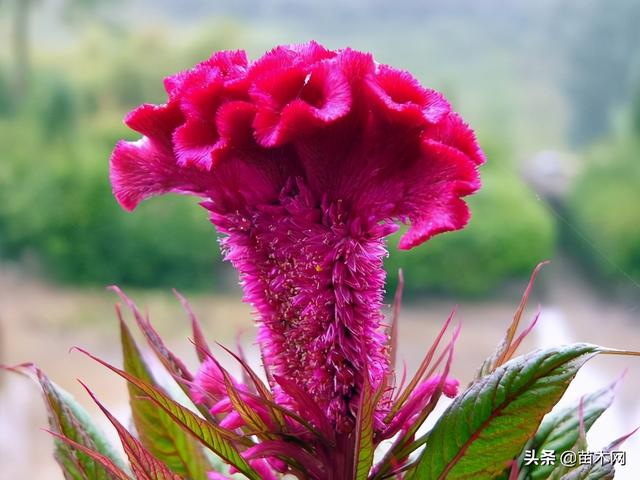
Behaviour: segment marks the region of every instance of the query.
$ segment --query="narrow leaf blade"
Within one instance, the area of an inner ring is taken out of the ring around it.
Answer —
[[[113,462],[110,458],[66,437],[59,433],[47,430],[47,432],[56,438],[60,442],[67,445],[73,450],[85,455],[104,467],[107,472],[109,472],[111,478],[115,480],[130,480],[129,475]],[[65,478],[68,478],[68,472],[65,472]]]
[[[204,362],[208,356],[211,356],[211,351],[206,341],[206,339],[196,315],[190,305],[186,298],[175,289],[172,291],[182,305],[191,322],[193,337],[196,347],[196,353],[200,362]]]
[[[141,443],[151,454],[166,464],[176,474],[195,480],[206,480],[207,476],[208,464],[199,444],[189,435],[167,414],[153,405],[143,391],[133,384],[128,382],[128,388],[133,420]],[[159,391],[166,393],[155,381],[119,311],[121,338],[123,356],[124,370],[133,376],[152,385]]]
[[[384,382],[374,391],[372,387],[365,369],[365,373],[356,421],[355,432],[356,437],[355,441],[354,476],[354,480],[366,480],[373,464],[375,447],[374,440],[374,416],[378,402],[385,387]]]
[[[144,447],[143,444],[130,434],[124,427],[97,399],[93,393],[83,384],[84,387],[94,401],[116,429],[137,480],[181,480],[180,476],[172,472],[167,466]]]
[[[560,480],[612,480],[615,476],[615,466],[614,462],[594,462],[589,464],[585,464],[578,467],[562,476]],[[626,441],[630,437],[636,433],[640,428],[640,427],[618,438],[609,444],[604,450],[606,452],[611,452],[616,449]]]
[[[195,437],[206,447],[213,451],[224,460],[252,480],[260,480],[260,476],[245,460],[240,454],[234,443],[253,444],[253,442],[202,418],[187,408],[167,396],[148,383],[138,379],[126,372],[115,367],[84,350],[77,349],[83,353],[109,369],[137,387],[148,397],[152,403],[166,412],[172,419]]]
[[[124,463],[94,424],[84,409],[74,400],[72,396],[55,384],[40,370],[35,368],[36,375],[42,389],[49,418],[50,427],[57,438],[54,456],[64,472],[66,478],[107,480],[115,478],[112,472],[107,469],[102,462],[97,462],[93,457],[88,455],[81,449],[77,449],[59,437],[61,436],[107,458],[120,468],[124,469]]]
[[[520,302],[513,319],[507,330],[503,339],[493,355],[485,360],[479,369],[476,375],[476,381],[492,372],[508,360],[515,351],[513,347],[514,339],[528,300],[534,285],[536,277],[541,268],[549,263],[549,260],[538,264],[532,273],[528,284],[521,298]],[[526,333],[529,333],[531,329],[537,320],[537,316],[536,318]],[[518,340],[518,344],[523,340],[524,336]]]

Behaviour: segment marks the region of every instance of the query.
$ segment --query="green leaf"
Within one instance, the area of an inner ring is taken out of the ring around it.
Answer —
[[[451,404],[429,434],[426,447],[411,478],[423,480],[438,479],[490,479],[500,475],[510,461],[518,455],[527,441],[536,431],[543,417],[558,401],[582,365],[591,358],[606,349],[590,344],[574,344],[567,346],[536,351],[509,361],[489,375],[479,380]]]
[[[66,445],[77,452],[85,455],[104,467],[112,476],[108,477],[117,480],[130,480],[130,476],[118,466],[108,457],[99,453],[60,434],[52,431],[47,431],[56,438],[56,441],[61,442],[61,444]],[[77,478],[70,476],[70,472],[64,471],[65,478]]]
[[[227,371],[216,361],[224,380],[226,391],[234,410],[238,413],[245,423],[248,429],[253,431],[255,435],[262,439],[272,439],[276,436],[269,433],[269,428],[257,412],[248,404],[234,385],[231,377]]]
[[[594,462],[592,463],[582,465],[565,474],[559,480],[609,480],[614,478],[615,474],[615,466],[613,462]],[[640,428],[640,427],[618,438],[609,444],[603,451],[606,452],[612,452],[623,444],[627,439],[635,434]]]
[[[137,326],[155,355],[172,377],[178,380],[177,384],[187,397],[191,399],[191,393],[188,386],[193,382],[194,378],[192,374],[183,362],[167,348],[158,332],[154,329],[148,318],[142,315],[134,302],[128,297],[124,293],[119,287],[113,286],[109,288],[118,294],[124,303],[125,302],[132,313]],[[194,402],[195,407],[203,417],[211,421],[215,420],[206,405],[201,404]]]
[[[613,402],[617,381],[587,396],[583,397],[582,402],[578,401],[574,404],[557,412],[553,412],[545,417],[534,438],[526,445],[525,450],[534,450],[538,453],[544,450],[554,451],[558,460],[563,452],[575,449],[580,437],[580,407],[582,403],[582,411],[585,433],[590,429],[595,422]],[[521,472],[525,472],[528,478],[535,480],[549,478],[551,474],[558,466],[558,461],[555,465],[533,465],[525,466],[521,464]]]
[[[286,423],[282,412],[276,408],[273,407],[274,400],[271,392],[264,383],[248,364],[245,359],[230,350],[223,345],[219,345],[241,364],[244,374],[249,378],[258,396],[269,409],[272,418],[283,431],[286,429]]]
[[[354,480],[366,480],[373,464],[375,448],[374,439],[374,417],[377,404],[385,387],[384,380],[375,392],[373,390],[369,380],[366,367],[365,372],[361,395],[357,414],[355,430],[356,435],[354,453],[355,451],[354,466]]]
[[[217,424],[206,420],[187,408],[170,398],[152,385],[137,378],[126,372],[115,367],[83,350],[78,348],[78,350],[114,372],[140,389],[149,399],[155,405],[167,413],[174,421],[200,441],[203,445],[213,451],[229,464],[252,480],[260,480],[259,474],[253,469],[249,465],[233,444],[240,443],[246,446],[253,446],[253,442],[231,431],[221,427]]]
[[[613,464],[603,464],[600,463],[596,464],[588,464],[582,465],[562,476],[560,480],[610,480],[614,479],[615,471]]]
[[[154,406],[149,400],[148,396],[134,384],[128,382],[128,388],[133,420],[141,443],[152,455],[166,464],[171,471],[181,476],[196,480],[206,480],[207,476],[208,464],[199,444],[178,425],[168,414]],[[166,392],[156,383],[137,346],[127,326],[119,314],[123,354],[124,370],[139,379],[148,383],[167,396]]]
[[[109,480],[117,478],[105,465],[83,451],[73,446],[73,444],[81,445],[87,449],[107,458],[120,469],[126,469],[124,462],[109,444],[93,423],[85,410],[74,400],[72,396],[49,380],[47,376],[37,368],[36,374],[44,395],[50,426],[57,439],[54,455],[62,469],[66,478],[76,480]],[[69,439],[72,443],[66,442],[62,437]]]
[[[90,389],[83,384],[88,393],[116,429],[126,454],[129,459],[133,472],[137,480],[181,480],[180,476],[173,472],[160,460],[145,448],[143,444],[130,433],[126,429],[97,399]]]

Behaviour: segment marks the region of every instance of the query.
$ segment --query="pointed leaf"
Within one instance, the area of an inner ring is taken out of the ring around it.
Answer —
[[[161,362],[170,373],[179,378],[189,381],[193,380],[193,376],[183,362],[167,348],[159,334],[152,326],[149,320],[142,315],[133,301],[128,297],[117,286],[112,286],[111,289],[119,295],[133,313],[135,321],[148,342],[150,346]]]
[[[47,376],[40,370],[36,368],[35,371],[43,392],[52,431],[107,458],[121,469],[125,468],[123,460],[118,456],[93,423],[85,410],[74,400],[72,396],[49,380]],[[116,478],[102,463],[89,456],[81,449],[74,448],[67,442],[57,440],[54,455],[68,479],[106,480]]]
[[[191,393],[188,387],[193,381],[194,377],[182,361],[167,348],[159,334],[153,327],[148,319],[144,317],[138,309],[135,303],[117,286],[111,286],[110,289],[119,295],[121,299],[125,302],[133,314],[136,323],[141,332],[154,353],[172,377],[178,381],[178,385],[189,398],[191,398]],[[194,404],[199,411],[206,419],[213,420],[206,406],[195,403]]]
[[[326,438],[322,432],[320,431],[313,425],[295,412],[274,402],[274,401],[267,400],[258,395],[250,393],[245,393],[246,396],[262,403],[266,406],[274,410],[278,411],[278,413],[303,427],[311,434],[315,436],[315,439],[329,447],[335,447],[335,441],[331,439]],[[282,436],[287,436],[286,431]]]
[[[478,371],[475,380],[477,380],[487,375],[510,359],[518,345],[531,330],[537,321],[537,317],[518,340],[514,349],[514,344],[515,335],[521,320],[521,318],[534,285],[537,274],[543,266],[549,263],[549,260],[538,264],[532,273],[528,284],[523,294],[519,305],[517,309],[512,322],[508,328],[502,341],[493,355],[485,360]]]
[[[126,454],[129,459],[133,472],[137,480],[181,480],[180,476],[174,473],[163,463],[144,447],[143,444],[130,434],[124,427],[97,399],[93,393],[83,384],[88,393],[116,429]]]
[[[173,293],[178,299],[187,313],[191,322],[192,329],[195,345],[197,346],[196,353],[200,362],[204,362],[207,356],[211,356],[211,351],[207,343],[199,322],[189,303],[186,298],[175,289],[173,289]]]
[[[228,373],[223,370],[223,374],[225,385],[229,399],[234,409],[240,416],[245,423],[259,438],[266,439],[272,439],[275,437],[269,433],[269,428],[260,416],[244,399],[239,391],[233,384]]]
[[[538,452],[545,450],[554,451],[558,460],[563,452],[574,449],[580,437],[580,407],[582,403],[582,415],[585,432],[587,432],[595,422],[613,402],[615,390],[618,382],[615,382],[589,395],[572,405],[557,412],[553,412],[545,417],[533,439],[526,445],[525,450],[534,450]],[[526,472],[528,477],[534,480],[541,479],[547,479],[558,465],[535,465],[525,466],[521,464],[521,469]]]
[[[428,438],[429,432],[416,440],[415,437],[416,433],[434,409],[439,401],[443,392],[445,383],[449,373],[453,358],[455,343],[459,335],[461,326],[457,325],[452,338],[443,353],[447,354],[447,359],[437,387],[431,396],[429,401],[412,422],[412,423],[402,430],[382,459],[375,467],[371,479],[376,480],[391,477],[393,472],[400,471],[404,471],[408,469],[406,465],[398,469],[397,465],[406,461],[410,454],[425,444]],[[411,464],[412,469],[416,464]]]
[[[291,397],[296,404],[302,416],[313,423],[320,431],[330,443],[333,443],[335,435],[332,427],[329,423],[325,414],[312,397],[306,391],[301,388],[293,381],[281,376],[274,375],[274,379],[282,388],[285,393]]]
[[[255,398],[250,392],[241,392],[236,387],[231,376],[209,352],[208,358],[215,363],[223,377],[223,379],[228,398],[234,410],[242,419],[247,426],[259,437],[265,439],[272,439],[275,437],[270,434],[270,429],[259,415],[249,403],[243,397],[243,393],[246,397]]]
[[[244,452],[244,456],[249,460],[253,459],[274,457],[284,459],[293,470],[299,472],[298,477],[313,480],[323,480],[328,478],[326,467],[317,454],[313,454],[295,443],[278,440],[268,440],[260,443],[249,449]]]
[[[244,357],[236,354],[221,344],[220,346],[238,361],[242,367],[246,377],[252,381],[253,389],[266,404],[270,410],[271,417],[279,426],[283,431],[286,427],[286,425],[282,413],[277,409],[270,406],[274,402],[273,397],[271,392],[253,369],[248,364]]]
[[[610,480],[614,478],[615,474],[615,465],[612,463],[594,462],[590,464],[585,464],[578,467],[561,477],[561,480]],[[604,450],[604,452],[611,452],[616,449],[639,430],[639,428],[637,428],[632,431],[618,438],[609,444]]]
[[[131,480],[128,474],[126,473],[107,456],[99,453],[60,434],[49,430],[45,430],[53,436],[60,442],[67,445],[70,449],[87,456],[97,463],[103,466],[111,475],[109,478],[116,480]],[[68,476],[69,472],[64,472],[66,478],[76,478]],[[89,478],[87,477],[78,477],[81,478]]]
[[[158,390],[153,386],[127,373],[92,355],[86,351],[78,348],[78,350],[111,370],[140,389],[148,397],[151,402],[164,411],[177,423],[199,440],[202,444],[217,454],[224,460],[252,480],[259,480],[260,478],[257,472],[251,468],[239,452],[234,443],[252,446],[253,442],[249,439],[244,438],[231,431],[221,427],[217,424],[204,419]]]
[[[371,386],[365,367],[365,374],[356,418],[355,435],[356,435],[354,453],[355,451],[354,466],[354,480],[366,480],[373,464],[375,447],[374,440],[374,418],[377,405],[384,390],[385,386],[383,381],[375,392]]]
[[[422,480],[472,478],[493,478],[500,475],[515,456],[519,454],[527,441],[536,431],[543,417],[561,397],[581,366],[592,357],[606,349],[590,344],[575,344],[567,346],[536,351],[508,362],[489,375],[481,379],[453,401],[429,434],[427,447],[422,455],[412,478]]]
[[[162,461],[176,474],[195,480],[206,480],[208,467],[206,459],[199,444],[178,425],[168,414],[154,406],[140,389],[132,383],[128,383],[128,388],[133,419],[140,441],[151,454]],[[124,370],[139,379],[148,383],[167,396],[168,395],[155,381],[118,309],[120,323]]]
[[[399,395],[385,418],[384,422],[389,423],[404,404],[410,395],[424,377],[428,367],[429,367],[441,340],[453,319],[457,310],[454,308],[444,324],[420,365],[409,383]]]

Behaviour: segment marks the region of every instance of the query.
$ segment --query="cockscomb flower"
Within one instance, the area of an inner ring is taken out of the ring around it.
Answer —
[[[316,403],[337,433],[349,434],[354,428],[358,403],[365,383],[376,389],[392,374],[383,317],[385,237],[397,230],[399,222],[409,225],[398,246],[410,250],[436,234],[462,228],[468,222],[469,210],[461,198],[479,189],[477,167],[485,161],[473,133],[440,93],[421,86],[409,73],[376,63],[370,54],[348,49],[333,51],[314,43],[278,47],[251,64],[242,51],[217,53],[208,60],[165,80],[168,102],[162,105],[143,105],[129,114],[124,123],[144,136],[138,142],[119,142],[111,158],[111,180],[116,198],[128,211],[149,196],[171,192],[198,195],[222,237],[221,244],[225,257],[239,272],[245,300],[255,308],[261,352],[277,402],[298,409],[289,391],[297,388]],[[376,429],[381,433],[391,400],[386,390],[376,413]]]

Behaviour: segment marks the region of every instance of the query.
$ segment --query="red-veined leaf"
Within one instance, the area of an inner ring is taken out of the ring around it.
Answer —
[[[130,434],[124,427],[98,400],[88,387],[81,382],[81,383],[93,400],[113,425],[117,432],[126,454],[129,459],[132,470],[137,480],[181,480],[180,476],[172,471],[161,461],[145,448],[143,444]]]
[[[194,342],[196,346],[196,353],[200,362],[204,362],[207,356],[211,356],[211,352],[201,328],[200,324],[187,299],[183,296],[175,289],[172,290],[174,294],[180,302],[190,319],[192,328]]]
[[[287,442],[280,440],[269,440],[260,443],[246,450],[243,454],[244,458],[250,459],[276,457],[283,459],[295,470],[299,470],[305,476],[301,477],[316,480],[324,480],[329,478],[328,473],[325,466],[319,458],[296,444],[291,442]]]
[[[400,394],[385,418],[385,422],[389,423],[407,399],[411,393],[421,381],[426,371],[430,364],[442,338],[454,317],[456,310],[455,308],[449,316],[440,331],[412,379]]]
[[[287,427],[281,412],[270,405],[273,403],[273,397],[271,392],[260,378],[247,363],[246,359],[230,350],[224,346],[219,344],[221,347],[240,363],[244,371],[251,381],[257,394],[264,400],[269,407],[274,422],[278,424],[283,431]]]
[[[591,344],[576,344],[563,347],[536,351],[528,355],[511,360],[474,384],[451,404],[428,435],[428,446],[422,454],[412,477],[419,480],[474,478],[493,478],[500,475],[510,461],[520,452],[530,436],[534,434],[543,417],[560,398],[581,366],[592,357],[607,350]]]
[[[303,427],[310,433],[314,435],[318,440],[328,447],[335,447],[335,440],[331,442],[331,439],[327,438],[313,425],[295,412],[275,403],[275,402],[267,400],[255,394],[245,393],[245,395],[263,403],[270,408],[277,411],[285,417],[286,417]],[[290,436],[285,432],[282,436]]]
[[[236,388],[232,379],[228,372],[212,357],[210,357],[217,365],[223,377],[228,397],[234,409],[240,416],[247,426],[252,430],[254,434],[263,439],[273,439],[269,428],[260,416],[244,399],[241,392]]]
[[[50,428],[56,433],[107,458],[121,469],[125,468],[124,463],[94,424],[87,413],[68,393],[52,382],[40,369],[33,367],[43,392],[49,418]],[[54,455],[64,472],[67,479],[105,480],[114,478],[112,473],[100,462],[96,462],[94,458],[86,455],[82,449],[74,449],[70,447],[68,442],[64,443],[56,442],[56,448]]]
[[[167,348],[159,334],[153,327],[148,319],[144,317],[138,309],[135,303],[117,286],[108,287],[117,294],[127,305],[133,314],[136,323],[152,350],[157,357],[170,374],[177,382],[182,391],[191,399],[191,392],[188,386],[192,384],[194,377],[182,361]],[[207,406],[194,402],[194,404],[203,417],[211,421],[214,420],[208,410]]]
[[[385,388],[385,384],[384,380],[374,392],[369,379],[366,366],[364,370],[362,390],[360,396],[356,418],[355,432],[354,463],[354,480],[366,480],[373,464],[375,448],[374,439],[374,418],[377,405]]]
[[[162,461],[175,473],[193,480],[207,480],[208,463],[199,444],[178,425],[167,413],[153,405],[139,388],[131,383],[127,383],[133,419],[140,441],[151,454]],[[156,383],[133,338],[121,315],[120,308],[116,308],[120,323],[124,370],[133,376],[152,385],[159,391],[168,396],[166,392]]]
[[[551,262],[545,261],[538,264],[532,273],[528,284],[521,298],[520,303],[508,328],[503,339],[493,355],[485,360],[476,374],[475,381],[490,373],[510,359],[514,354],[517,347],[524,338],[531,330],[537,320],[536,316],[531,325],[527,328],[526,333],[519,338],[514,348],[514,339],[529,297],[534,286],[536,277],[541,268]]]
[[[110,289],[119,295],[133,313],[135,321],[151,347],[167,370],[177,377],[189,381],[193,381],[193,376],[181,360],[168,349],[160,336],[152,326],[148,319],[145,318],[138,309],[135,303],[128,297],[124,293],[118,286],[111,286]]]
[[[548,414],[543,420],[535,435],[523,450],[534,450],[538,452],[545,450],[554,451],[557,459],[564,452],[575,448],[581,436],[586,434],[595,422],[613,402],[615,391],[618,381],[617,381],[591,394],[581,398],[580,401],[559,411]],[[547,479],[558,465],[534,465],[524,466],[521,461],[521,469],[533,480]]]
[[[458,325],[454,331],[453,335],[443,354],[447,354],[447,359],[437,387],[426,406],[422,410],[410,426],[401,432],[383,458],[376,466],[371,479],[377,479],[388,478],[391,476],[390,471],[397,471],[404,472],[406,468],[397,466],[406,461],[411,453],[419,448],[426,443],[427,434],[415,441],[415,436],[417,431],[435,408],[442,395],[447,377],[448,377],[453,359],[454,348],[462,326]]]
[[[253,480],[260,480],[259,475],[250,467],[234,445],[236,443],[252,447],[253,442],[215,424],[202,418],[187,408],[170,398],[147,383],[115,367],[82,349],[78,348],[78,350],[114,372],[140,389],[144,394],[148,396],[150,401],[162,409],[181,426],[195,437],[204,445],[249,478]]]
[[[290,396],[297,406],[300,413],[315,425],[330,443],[336,442],[333,428],[329,423],[326,416],[322,410],[309,394],[300,387],[294,382],[281,376],[274,375],[274,379],[282,388],[285,393]]]
[[[126,473],[108,457],[91,449],[84,445],[74,441],[59,433],[48,430],[44,430],[48,433],[55,437],[60,442],[65,444],[72,449],[90,458],[102,466],[106,471],[110,473],[110,478],[117,480],[131,480],[130,476]],[[92,480],[93,477],[84,477],[88,480]],[[67,472],[65,472],[65,478],[67,478]]]

